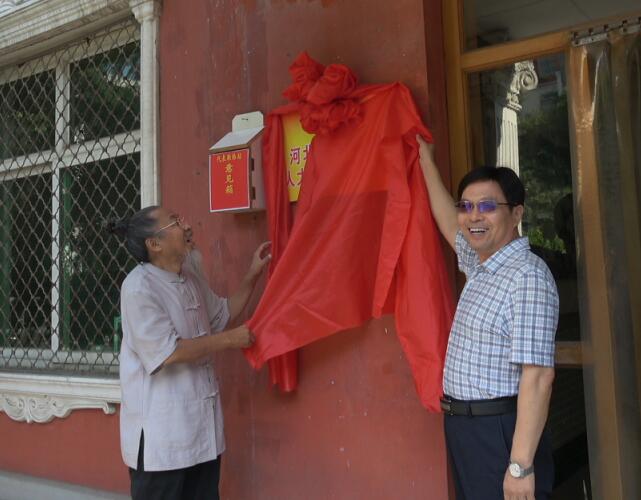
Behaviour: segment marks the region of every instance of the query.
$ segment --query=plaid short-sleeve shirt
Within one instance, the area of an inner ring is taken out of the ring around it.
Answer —
[[[444,373],[444,393],[452,397],[464,400],[478,400],[517,395],[523,364],[554,367],[554,341],[558,318],[559,300],[555,282],[546,264],[530,250],[528,238],[519,238],[506,245],[482,264],[459,230],[456,237],[456,250],[459,268],[468,277],[457,307],[448,345]]]

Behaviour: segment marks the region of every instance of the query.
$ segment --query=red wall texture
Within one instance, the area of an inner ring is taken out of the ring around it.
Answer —
[[[409,86],[426,121],[434,131],[440,165],[447,165],[447,132],[440,0],[398,0],[393,2],[366,0],[164,0],[160,31],[161,89],[161,175],[163,204],[182,213],[193,225],[214,290],[227,295],[240,282],[254,248],[267,237],[265,214],[241,215],[208,213],[207,149],[229,129],[234,114],[255,110],[268,111],[284,102],[280,94],[289,82],[287,67],[302,49],[322,63],[341,62],[353,68],[363,83],[403,82]],[[269,389],[266,370],[255,374],[238,351],[220,354],[216,365],[222,387],[228,448],[223,459],[222,498],[238,500],[269,499],[445,499],[448,495],[446,464],[441,416],[426,413],[418,402],[409,369],[394,332],[393,321],[389,317],[354,331],[344,332],[302,349],[300,357],[300,385],[297,393],[285,395]],[[128,490],[128,476],[120,458],[117,416],[106,416],[98,411],[74,411],[69,418],[44,425],[17,423],[0,414],[0,468],[121,492]]]
[[[32,424],[15,422],[4,414],[0,414],[0,470],[5,470],[112,491],[127,492],[129,487],[129,478],[120,454],[118,415],[106,415],[100,410],[73,411],[67,419],[56,419],[46,424]]]
[[[179,0],[165,0],[160,34],[161,70],[161,167],[163,204],[179,211],[191,221],[207,264],[206,269],[214,288],[226,295],[238,284],[256,245],[268,236],[265,215],[208,214],[207,149],[230,128],[233,115],[254,110],[268,111],[284,102],[280,92],[289,84],[288,66],[300,51],[305,50],[322,63],[341,62],[353,68],[363,83],[380,83],[399,80],[409,85],[428,123],[433,125],[438,142],[446,147],[440,1],[399,0],[394,2],[363,0],[338,1],[194,0],[187,5]],[[232,499],[391,499],[447,499],[447,476],[441,416],[426,413],[418,402],[410,373],[394,332],[392,320],[387,319],[354,331],[341,333],[301,350],[301,381],[297,393],[286,396],[268,388],[267,372],[253,373],[239,352],[227,352],[218,357],[217,370],[221,380],[228,449],[223,458],[222,498]]]

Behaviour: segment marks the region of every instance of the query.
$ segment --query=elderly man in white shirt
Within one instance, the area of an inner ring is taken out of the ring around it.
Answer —
[[[127,249],[140,263],[124,280],[121,290],[121,303],[123,338],[120,355],[120,375],[122,394],[120,417],[122,459],[130,469],[132,499],[218,499],[219,456],[225,449],[221,400],[211,358],[219,350],[249,347],[253,341],[252,333],[243,325],[226,330],[244,309],[262,271],[269,260],[268,243],[261,244],[254,254],[250,267],[238,291],[228,299],[218,297],[209,287],[200,270],[200,257],[193,244],[191,227],[179,216],[162,207],[151,206],[127,218],[110,224],[110,231],[125,238]]]

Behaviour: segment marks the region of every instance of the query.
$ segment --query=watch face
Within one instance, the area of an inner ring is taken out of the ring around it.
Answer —
[[[509,471],[512,476],[516,478],[520,477],[521,475],[522,470],[519,464],[517,463],[510,463],[509,467]]]

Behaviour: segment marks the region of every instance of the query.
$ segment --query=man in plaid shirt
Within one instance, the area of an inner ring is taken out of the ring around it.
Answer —
[[[457,255],[459,268],[466,276],[466,283],[459,300],[449,339],[444,374],[444,396],[441,405],[445,414],[445,433],[458,499],[478,499],[537,500],[550,498],[553,485],[553,466],[551,445],[545,426],[554,376],[554,339],[557,325],[559,302],[555,282],[546,264],[530,251],[528,240],[519,236],[518,228],[524,209],[525,190],[517,175],[508,168],[483,167],[472,170],[461,181],[458,191],[459,201],[455,202],[443,184],[434,161],[432,147],[419,137],[420,162],[429,193],[431,208],[440,230]]]

